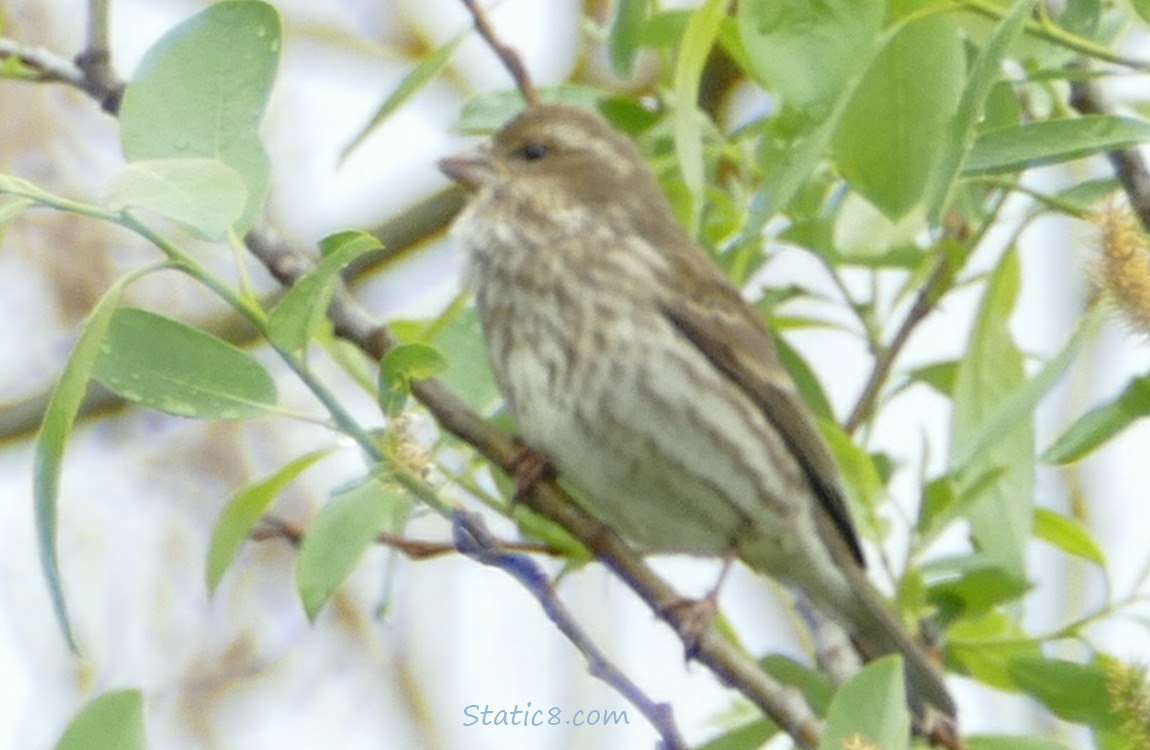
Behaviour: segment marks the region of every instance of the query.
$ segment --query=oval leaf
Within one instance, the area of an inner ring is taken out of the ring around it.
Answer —
[[[910,717],[906,702],[905,681],[901,657],[888,656],[874,661],[849,680],[836,694],[829,707],[820,750],[841,750],[845,747],[858,747],[863,745],[891,750],[905,750],[909,747],[910,729]]]
[[[1107,674],[1100,663],[1082,664],[1064,660],[1040,658],[1018,658],[1009,665],[1011,673],[1018,686],[1039,700],[1057,716],[1067,721],[1089,725],[1101,730],[1112,730],[1117,728],[1121,720],[1120,715],[1113,710],[1107,685]]]
[[[405,495],[386,488],[376,480],[372,479],[333,497],[320,511],[304,538],[296,566],[297,585],[308,617],[313,619],[337,588],[354,569],[363,554],[383,528],[400,513],[405,515],[410,503]]]
[[[959,103],[965,76],[965,53],[955,18],[940,16],[909,24],[900,29],[872,62],[836,132],[833,145],[834,158],[844,176],[859,193],[894,221],[904,216],[922,201],[929,179],[943,156],[945,142],[939,135],[951,121]]]
[[[242,234],[254,224],[268,195],[271,171],[258,132],[276,74],[281,43],[281,23],[275,8],[256,0],[227,0],[218,2],[168,32],[147,52],[125,93],[119,116],[123,149],[128,161],[196,157],[217,158],[239,173],[247,188],[246,205],[234,229]]]
[[[246,353],[210,334],[157,314],[137,308],[121,308],[116,311],[92,375],[122,398],[168,413],[196,418],[237,419],[262,415],[275,406],[277,396],[274,381],[263,367]]]
[[[777,91],[787,104],[821,120],[852,78],[869,64],[878,46],[878,36],[886,6],[881,0],[829,0],[815,4],[805,0],[752,0],[738,4],[738,27],[753,75],[770,90]]]
[[[176,221],[204,240],[220,240],[243,213],[247,199],[247,189],[239,174],[222,161],[212,158],[185,158],[144,160],[129,163],[109,184],[106,191],[109,208],[119,211],[129,207],[144,208]]]
[[[80,713],[75,716],[56,745],[54,750],[145,750],[146,744],[142,695],[139,690],[120,690],[106,693],[93,700]]]

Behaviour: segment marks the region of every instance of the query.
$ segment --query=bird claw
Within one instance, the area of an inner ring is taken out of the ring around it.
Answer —
[[[713,590],[701,598],[682,597],[665,605],[660,608],[661,613],[674,624],[676,630],[685,646],[685,659],[689,661],[695,658],[698,653],[701,640],[713,622],[718,611],[717,598],[717,591]]]
[[[718,612],[718,598],[734,559],[729,553],[724,559],[722,569],[715,583],[705,596],[699,599],[680,598],[660,608],[663,614],[673,618],[677,631],[686,646],[686,659],[691,660],[697,655],[701,640],[713,622]]]
[[[555,469],[544,456],[526,445],[522,445],[512,460],[511,474],[514,481],[515,490],[511,500],[517,503],[527,497],[537,483],[554,479],[556,475]]]

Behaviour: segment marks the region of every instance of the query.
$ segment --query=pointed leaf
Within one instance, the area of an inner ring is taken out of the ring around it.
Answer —
[[[858,747],[862,745],[890,750],[908,750],[910,734],[910,717],[906,702],[905,682],[901,656],[887,656],[870,663],[839,689],[828,710],[824,733],[819,746],[820,750],[841,750],[845,747]]]
[[[1127,428],[1135,421],[1150,415],[1150,377],[1133,378],[1119,397],[1108,403],[1090,410],[1067,429],[1042,455],[1043,461],[1052,464],[1068,464],[1079,460]]]
[[[147,746],[143,710],[143,698],[141,692],[133,689],[108,692],[96,698],[72,719],[60,740],[54,750],[144,750]]]
[[[312,620],[338,587],[354,569],[367,548],[371,546],[379,532],[405,515],[411,504],[407,496],[373,479],[369,480],[331,498],[321,510],[305,535],[296,564],[297,585],[308,617]]]
[[[955,179],[959,176],[963,161],[974,140],[977,129],[983,118],[986,104],[994,85],[1002,76],[1001,66],[1011,45],[1021,32],[1035,4],[1035,0],[1015,0],[1014,6],[1002,20],[984,46],[969,76],[958,107],[947,128],[944,148],[939,163],[926,188],[927,214],[932,224],[937,225]]]
[[[961,495],[981,477],[995,470],[1004,469],[993,484],[967,512],[978,545],[995,566],[1020,579],[1025,579],[1024,551],[1033,521],[1034,456],[1032,415],[1020,410],[1001,435],[983,448],[984,425],[995,420],[1010,396],[1026,384],[1022,356],[1009,332],[1008,323],[1019,290],[1020,274],[1016,253],[1007,252],[991,279],[971,333],[966,356],[960,361],[954,389],[952,471],[956,476],[956,491]]]
[[[58,563],[57,536],[59,484],[64,452],[89,381],[124,288],[134,277],[128,276],[113,285],[94,308],[70,354],[49,401],[36,441],[33,467],[34,475],[33,498],[39,554],[57,620],[74,652],[79,649],[69,620]]]
[[[470,31],[458,35],[426,57],[407,74],[396,88],[383,102],[366,125],[341,152],[340,159],[346,159],[369,136],[405,103],[422,90],[438,76],[450,60],[456,49]]]
[[[1032,167],[1068,161],[1150,141],[1150,123],[1129,117],[1109,115],[1088,115],[1082,117],[1042,121],[988,131],[977,138],[964,166],[964,174],[975,175],[1014,172]]]
[[[356,258],[381,247],[377,239],[368,234],[360,232],[344,232],[329,238],[322,243],[324,258],[310,271],[293,285],[270,313],[267,325],[267,336],[274,345],[285,351],[297,351],[306,346],[326,320],[327,311],[336,288],[339,272]]]
[[[1085,527],[1075,519],[1064,517],[1046,508],[1035,508],[1035,536],[1061,549],[1068,554],[1081,558],[1104,568],[1106,564],[1105,553]]]
[[[209,596],[214,593],[220,581],[249,537],[252,530],[278,495],[305,470],[330,453],[330,449],[306,454],[285,465],[270,476],[243,488],[232,497],[221,513],[213,530],[206,566],[206,580]]]

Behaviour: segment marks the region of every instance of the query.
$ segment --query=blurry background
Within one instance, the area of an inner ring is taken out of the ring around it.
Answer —
[[[39,210],[21,216],[0,240],[0,748],[50,748],[79,706],[109,688],[140,687],[145,693],[150,746],[161,750],[299,748],[651,748],[655,735],[631,706],[587,673],[581,658],[540,612],[538,605],[504,574],[454,557],[416,563],[376,549],[312,625],[307,622],[294,589],[292,548],[282,542],[250,543],[212,600],[207,597],[202,570],[211,526],[232,491],[328,439],[323,429],[279,419],[207,424],[129,408],[87,417],[78,427],[66,458],[60,513],[60,564],[84,656],[73,657],[56,626],[37,558],[31,503],[32,433],[14,415],[48,391],[85,315],[114,278],[155,255],[131,235],[100,223]],[[416,61],[470,24],[456,0],[277,0],[286,28],[280,73],[264,129],[274,173],[268,220],[287,239],[304,247],[341,228],[376,228],[447,186],[434,161],[465,145],[451,128],[468,96],[509,86],[504,70],[474,35],[457,51],[452,68],[341,163],[339,154]],[[685,663],[679,641],[622,585],[593,565],[562,579],[559,592],[605,650],[656,700],[670,702],[689,740],[702,741],[734,710],[733,698],[701,668]],[[85,96],[66,87],[0,81],[0,171],[35,181],[59,194],[94,200],[121,164],[116,124]],[[1063,511],[1076,498],[1089,497],[1088,521],[1109,555],[1115,591],[1128,592],[1149,559],[1146,475],[1150,428],[1140,422],[1072,472],[1041,470],[1038,503]],[[1012,328],[1024,352],[1047,357],[1061,346],[1084,304],[1095,234],[1086,224],[1049,219],[1025,231],[1022,255],[1024,285]],[[608,74],[601,46],[587,30],[584,12],[607,19],[607,2],[504,0],[490,17],[541,85]],[[458,294],[460,261],[445,238],[437,235],[358,287],[357,296],[382,319],[431,316]],[[1112,323],[1040,412],[1038,442],[1045,445],[1089,405],[1112,397],[1150,362],[1145,340]],[[871,446],[937,470],[950,431],[942,401],[915,387],[886,409]],[[771,585],[738,571],[724,593],[723,606],[753,650],[803,654],[788,607]],[[1027,624],[1041,633],[1100,601],[1096,572],[1034,545],[1036,596],[1028,600]],[[77,0],[11,0],[0,4],[3,36],[69,57],[83,46],[84,14]],[[155,39],[205,4],[178,0],[117,0],[112,13],[113,59],[126,78]],[[869,360],[857,339],[840,333],[807,330],[788,336],[814,366],[841,417],[865,381]],[[954,297],[916,333],[899,365],[923,364],[961,354],[979,289]],[[465,727],[467,706],[508,709],[628,710],[629,727]],[[955,680],[966,730],[1026,732],[1037,714],[1025,699],[993,695]],[[225,310],[205,293],[174,275],[159,275],[131,288],[129,301],[181,319],[203,320]],[[275,506],[278,514],[306,523],[333,485],[358,477],[364,466],[351,448],[290,488]],[[816,262],[785,248],[767,265],[765,284],[797,283],[836,294]],[[1140,623],[1107,622],[1091,633],[1114,654],[1135,661],[1150,659],[1150,637]],[[718,568],[713,561],[662,559],[657,566],[688,593],[705,591]],[[1102,163],[1036,171],[1031,180],[1066,184],[1106,169]],[[282,402],[312,414],[317,409],[290,377],[281,379]],[[895,502],[912,514],[916,476],[915,469],[894,484]],[[450,531],[435,517],[414,522],[412,536],[445,540]],[[235,262],[226,247],[202,247],[222,274]],[[372,399],[351,395],[367,425],[381,421]],[[768,104],[752,97],[729,106],[731,120]],[[276,285],[251,261],[256,287],[269,291]],[[277,373],[273,357],[256,352]]]

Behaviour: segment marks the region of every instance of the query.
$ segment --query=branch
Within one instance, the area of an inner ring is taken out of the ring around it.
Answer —
[[[891,342],[878,356],[870,376],[857,402],[843,426],[844,431],[852,436],[871,416],[875,408],[882,388],[886,382],[894,363],[914,330],[931,312],[938,299],[939,285],[949,276],[950,264],[947,254],[940,250],[928,280],[920,290],[913,304]]]
[[[1107,156],[1128,198],[1131,208],[1138,217],[1143,228],[1150,232],[1150,172],[1138,148],[1130,147],[1107,152]],[[1070,105],[1082,115],[1103,114],[1112,114],[1113,108],[1095,81],[1071,77],[1070,84]]]
[[[501,42],[490,25],[483,9],[479,7],[475,0],[461,0],[470,12],[474,20],[475,27],[481,36],[496,54],[512,77],[518,89],[529,106],[539,104],[537,92],[516,50]]]

